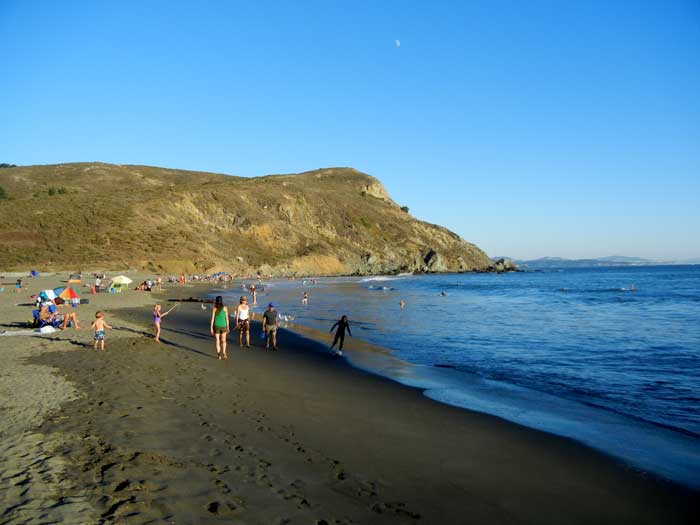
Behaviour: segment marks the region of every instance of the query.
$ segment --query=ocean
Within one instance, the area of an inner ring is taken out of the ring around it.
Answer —
[[[700,266],[647,266],[556,270],[502,274],[460,274],[355,278],[321,278],[315,285],[309,280],[264,282],[257,312],[273,300],[282,316],[290,322],[326,332],[341,315],[348,315],[353,336],[382,347],[389,352],[352,352],[352,339],[347,337],[344,357],[356,366],[408,385],[424,389],[425,395],[440,402],[491,414],[523,425],[578,440],[624,461],[629,465],[695,488],[700,488]],[[233,303],[242,290],[234,287],[227,291],[227,300]],[[303,290],[309,293],[308,305],[301,305]]]

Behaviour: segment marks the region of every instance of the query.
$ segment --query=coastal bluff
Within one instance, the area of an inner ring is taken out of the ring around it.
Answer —
[[[445,228],[417,220],[391,199],[379,180],[351,168],[327,168],[302,173],[245,178],[221,174],[132,165],[117,165],[94,162],[0,168],[0,186],[4,191],[0,203],[0,270],[50,269],[133,268],[165,273],[225,271],[279,275],[366,275],[373,274],[487,271],[497,271],[494,264],[482,250]]]

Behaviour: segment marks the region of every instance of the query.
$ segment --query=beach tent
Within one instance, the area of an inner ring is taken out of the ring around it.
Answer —
[[[81,282],[81,275],[79,274],[72,274],[69,276],[68,283],[71,284],[80,284]]]
[[[124,289],[128,289],[128,285],[134,282],[129,278],[125,276],[121,275],[113,278],[110,285],[110,289],[114,290],[116,292],[120,292],[124,290]]]

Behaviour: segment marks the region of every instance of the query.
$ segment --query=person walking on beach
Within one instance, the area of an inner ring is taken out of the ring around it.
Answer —
[[[97,350],[99,344],[101,352],[105,350],[105,330],[113,328],[105,322],[104,317],[104,313],[101,311],[97,311],[95,315],[95,320],[91,323],[91,327],[95,330],[94,337],[94,349]]]
[[[267,347],[269,350],[270,340],[272,341],[272,347],[273,351],[277,351],[277,338],[278,316],[273,303],[269,303],[268,307],[263,314],[262,327],[265,337],[266,349]]]
[[[15,286],[15,293],[19,293],[21,291],[22,287],[22,279],[20,278],[18,279],[17,280]]]
[[[153,311],[153,321],[156,329],[155,340],[156,342],[160,342],[161,324],[161,319],[169,314],[174,308],[178,306],[178,304],[176,304],[170,309],[166,312],[162,313],[160,304],[155,304]]]
[[[335,355],[341,356],[344,342],[345,333],[346,329],[348,333],[352,338],[352,335],[350,329],[348,317],[344,314],[332,327],[329,332],[331,332],[337,327],[334,340],[330,347],[331,351],[339,341],[339,347]]]
[[[229,316],[227,307],[223,305],[223,300],[222,296],[216,296],[210,322],[210,332],[215,338],[217,355],[219,360],[228,358],[226,350],[227,336],[230,331],[229,322]]]
[[[236,310],[236,328],[239,332],[239,347],[242,347],[242,342],[243,334],[245,331],[246,341],[246,346],[250,349],[250,332],[249,307],[247,303],[247,298],[244,296],[240,296],[240,303]]]

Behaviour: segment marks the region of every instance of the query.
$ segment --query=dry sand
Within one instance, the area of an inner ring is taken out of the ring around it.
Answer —
[[[417,391],[362,372],[329,355],[320,344],[286,331],[280,335],[280,352],[264,351],[255,328],[252,351],[229,345],[230,360],[216,360],[211,336],[207,333],[209,310],[203,313],[199,304],[184,304],[163,321],[162,345],[143,335],[150,321],[151,294],[131,292],[118,296],[90,296],[94,303],[77,310],[86,321],[98,307],[107,310],[109,322],[120,329],[108,332],[106,353],[92,351],[90,325],[49,338],[0,337],[1,352],[16,356],[0,378],[2,415],[10,414],[14,423],[4,430],[0,470],[2,502],[8,510],[0,516],[0,523],[49,522],[86,523],[497,523],[691,523],[695,494],[643,475],[574,442],[431,401]],[[5,320],[23,319],[6,295],[0,295],[0,316]],[[133,307],[115,311],[116,305]]]
[[[150,305],[154,299],[149,294],[135,293],[91,295],[86,288],[79,286],[84,298],[90,298],[92,304],[81,306],[73,311],[78,313],[81,329],[38,336],[25,326],[34,307],[30,295],[44,289],[66,285],[67,274],[48,275],[37,278],[22,278],[28,287],[16,294],[14,288],[15,274],[4,274],[3,284],[4,292],[0,293],[0,349],[2,360],[0,375],[0,414],[2,422],[0,429],[0,523],[36,523],[41,522],[96,523],[99,516],[88,496],[72,483],[71,475],[72,465],[60,454],[56,454],[56,446],[66,441],[75,441],[78,437],[61,433],[43,434],[39,429],[46,416],[71,417],[60,409],[66,403],[83,395],[53,367],[29,363],[29,359],[46,353],[74,351],[92,343],[92,332],[89,326],[95,312],[101,308],[109,312],[117,308]],[[134,337],[131,331],[115,331],[114,337]],[[131,272],[130,276],[135,280],[143,275]]]

